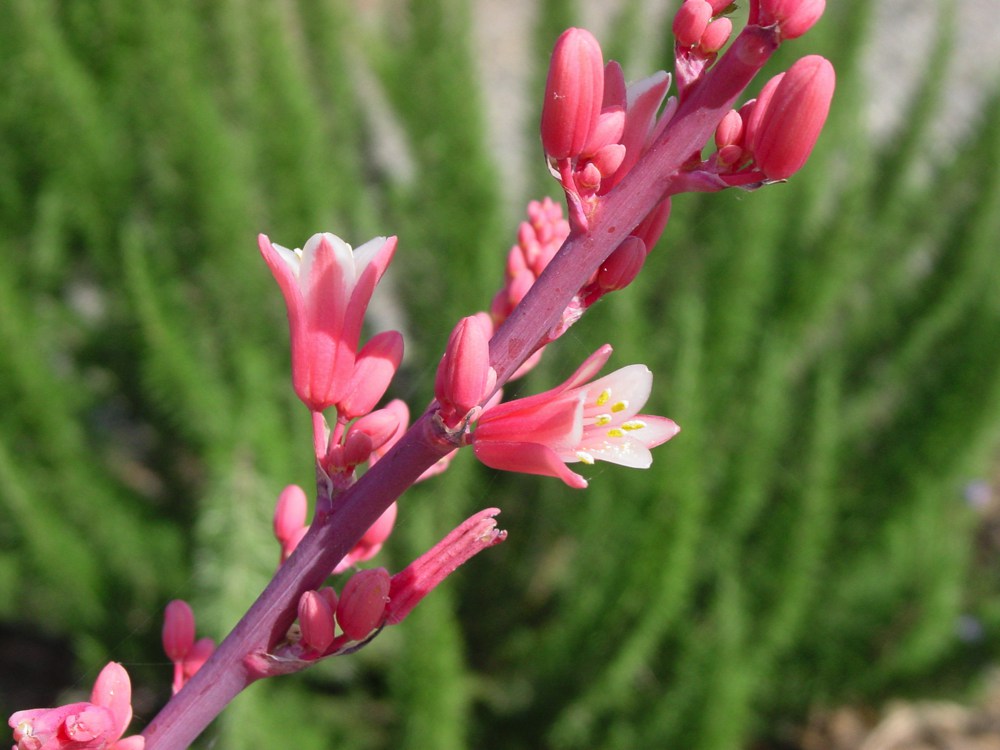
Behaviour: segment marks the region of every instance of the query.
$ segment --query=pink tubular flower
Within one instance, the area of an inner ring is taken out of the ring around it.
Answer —
[[[259,248],[280,287],[286,302],[291,338],[293,384],[298,397],[314,412],[321,412],[347,396],[355,364],[363,317],[375,286],[391,261],[396,245],[396,238],[377,237],[354,250],[340,238],[328,233],[312,235],[302,250],[293,250],[274,244],[264,235],[259,235]]]
[[[748,143],[758,169],[771,180],[786,179],[802,167],[813,149],[827,117],[835,86],[835,74],[832,64],[821,56],[811,55],[798,60],[780,79],[758,117],[758,110],[763,103],[759,100],[751,117],[756,126],[747,133]]]
[[[484,411],[472,436],[474,452],[479,460],[492,468],[558,477],[571,487],[587,487],[586,479],[566,468],[565,463],[581,461],[588,464],[601,460],[636,468],[648,468],[652,460],[649,449],[672,438],[680,430],[672,420],[637,413],[646,401],[651,389],[652,375],[642,364],[625,367],[591,383],[587,383],[609,359],[612,349],[607,344],[591,355],[565,383],[547,392],[495,406]]]
[[[145,741],[140,735],[120,739],[132,718],[130,680],[122,665],[111,662],[102,670],[95,683],[90,702],[81,702],[50,709],[34,709],[16,712],[9,717],[8,724],[13,730],[13,737],[16,743],[12,750],[142,750]]]

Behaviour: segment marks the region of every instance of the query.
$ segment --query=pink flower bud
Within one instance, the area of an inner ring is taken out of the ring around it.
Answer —
[[[332,614],[335,613],[338,605],[338,597],[336,592],[331,586],[326,586],[317,590],[316,593],[326,601]]]
[[[384,619],[390,584],[390,577],[384,567],[360,571],[347,582],[342,590],[336,613],[337,620],[345,635],[352,640],[362,640],[383,623]]]
[[[177,599],[169,602],[165,610],[164,621],[162,633],[162,640],[165,653],[172,662],[182,661],[194,645],[195,637],[195,621],[192,609],[186,601]]]
[[[541,121],[541,133],[544,150],[553,159],[573,158],[581,153],[596,125],[602,107],[604,66],[600,45],[590,32],[576,28],[570,28],[561,35],[554,48],[547,78]]]
[[[400,364],[403,353],[403,337],[398,331],[385,331],[372,337],[359,352],[343,398],[337,402],[337,408],[343,418],[350,419],[366,414],[371,411],[383,396]]]
[[[435,383],[435,395],[441,406],[441,417],[449,427],[454,427],[493,389],[497,376],[489,364],[489,343],[490,333],[485,322],[476,316],[469,316],[459,321],[449,338],[448,345],[439,365]]]
[[[626,118],[624,108],[616,106],[602,112],[598,119],[595,127],[582,151],[583,154],[593,154],[610,144],[617,144],[620,140],[624,130]]]
[[[308,502],[307,498],[303,489],[296,485],[289,485],[282,490],[277,501],[273,521],[273,528],[276,539],[284,545],[294,537],[305,526]]]
[[[720,149],[728,145],[739,144],[741,138],[743,133],[743,121],[739,113],[735,110],[731,110],[722,119],[716,129],[715,136],[715,145]]]
[[[612,291],[622,289],[629,285],[636,277],[643,266],[647,253],[645,243],[637,237],[629,236],[612,252],[599,269],[597,280],[602,289],[606,291]]]
[[[681,47],[687,48],[697,46],[713,15],[712,5],[704,0],[685,0],[678,10],[674,18],[672,28],[677,44]]]
[[[367,461],[373,449],[373,443],[371,437],[363,432],[357,431],[349,431],[345,438],[342,451],[339,456],[340,462],[339,468],[355,467]]]
[[[334,613],[327,598],[314,591],[305,591],[300,598],[298,606],[298,617],[301,634],[301,642],[306,647],[320,653],[324,652],[334,640]]]
[[[363,433],[370,438],[373,450],[380,448],[388,442],[396,432],[400,423],[400,415],[393,410],[384,408],[369,413],[352,423],[348,430],[348,440],[352,433]]]
[[[744,125],[744,142],[748,148],[754,143],[766,110],[775,91],[786,73],[779,73],[766,82],[757,98],[746,103],[740,110]]]
[[[771,180],[786,179],[802,167],[813,149],[827,117],[835,85],[834,69],[830,62],[820,56],[812,55],[798,60],[782,78],[764,112],[752,141],[747,141],[758,168]]]
[[[699,42],[699,49],[704,53],[709,54],[717,52],[726,44],[732,32],[733,25],[731,20],[726,17],[721,17],[711,21],[702,35]]]
[[[825,9],[825,0],[760,0],[759,24],[766,27],[776,23],[783,39],[793,39],[803,35],[819,20]]]
[[[626,153],[626,147],[620,144],[615,143],[606,146],[597,151],[591,159],[591,164],[597,168],[600,173],[602,180],[614,174],[618,169],[624,160]]]

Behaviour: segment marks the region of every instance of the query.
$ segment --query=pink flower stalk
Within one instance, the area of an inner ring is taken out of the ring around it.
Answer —
[[[291,338],[293,383],[296,393],[312,412],[320,412],[349,396],[363,317],[375,286],[391,261],[396,245],[396,237],[377,237],[352,251],[351,246],[333,234],[325,233],[312,236],[303,248],[293,250],[274,244],[264,235],[259,235],[259,248],[280,287],[286,302]]]
[[[752,135],[748,134],[749,143],[757,168],[771,180],[787,179],[804,165],[813,148],[826,121],[835,86],[835,72],[830,62],[818,55],[810,55],[799,60],[783,75],[773,91]]]
[[[438,416],[448,429],[456,429],[493,389],[496,383],[496,373],[489,365],[489,339],[492,333],[492,324],[484,313],[482,316],[469,316],[459,321],[452,333],[438,368],[435,383],[435,396],[439,404]]]
[[[90,702],[81,702],[50,709],[30,709],[12,714],[8,720],[16,744],[11,750],[142,750],[145,740],[139,735],[121,739],[132,717],[130,681],[127,672],[120,664],[111,661],[100,673],[93,688]]]
[[[600,460],[636,468],[648,468],[652,460],[649,449],[672,438],[680,430],[673,421],[662,417],[637,414],[651,391],[652,375],[642,364],[625,367],[593,382],[587,383],[609,359],[612,349],[606,344],[588,358],[568,380],[556,388],[538,395],[501,404],[484,411],[472,436],[474,452],[479,460],[492,468],[558,477],[571,487],[587,487],[586,479],[566,468],[566,463],[579,462],[590,464]]]

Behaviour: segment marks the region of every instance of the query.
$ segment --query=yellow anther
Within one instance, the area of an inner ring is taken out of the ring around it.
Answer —
[[[597,406],[602,406],[610,400],[611,396],[611,389],[604,389],[597,398],[595,402]]]
[[[585,451],[580,450],[576,452],[576,455],[582,463],[589,465],[593,465],[595,461],[594,457],[589,453]]]
[[[612,438],[621,438],[625,436],[625,432],[621,429],[617,427],[607,431],[607,435]]]
[[[622,429],[629,431],[633,431],[642,429],[647,426],[645,422],[641,420],[629,420],[621,425]]]
[[[611,422],[613,417],[609,414],[601,414],[596,417],[594,424],[598,426],[602,426]]]
[[[628,406],[628,402],[624,399],[613,404],[611,408],[612,412],[620,412],[625,410]]]

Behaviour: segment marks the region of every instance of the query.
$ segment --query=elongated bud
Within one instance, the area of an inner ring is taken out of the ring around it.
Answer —
[[[827,117],[835,85],[835,72],[830,62],[820,56],[812,55],[798,60],[785,74],[775,89],[760,120],[752,141],[747,140],[758,168],[771,180],[786,179],[802,167],[813,149]]]
[[[581,153],[597,123],[602,108],[604,67],[600,45],[591,33],[577,28],[570,28],[559,37],[553,51],[547,79],[541,121],[541,135],[544,150],[549,157],[559,159],[575,157]]]
[[[353,640],[362,640],[383,623],[387,604],[389,600],[390,577],[384,567],[361,571],[353,576],[344,586],[337,607],[336,618],[344,634]]]
[[[165,653],[172,662],[182,661],[192,648],[195,641],[195,621],[192,609],[186,601],[177,599],[170,602],[165,609],[162,640]]]
[[[403,337],[398,331],[385,331],[372,337],[358,353],[351,377],[345,390],[345,396],[336,404],[340,414],[347,420],[369,413],[383,396],[400,364],[403,353]]]
[[[298,606],[298,619],[301,632],[301,641],[304,646],[318,652],[324,652],[334,640],[335,631],[334,620],[334,613],[327,598],[314,591],[305,591],[300,598]]]
[[[776,24],[782,39],[793,39],[803,35],[819,20],[825,9],[825,0],[759,0],[759,24],[765,26]]]
[[[450,427],[456,426],[492,389],[496,381],[496,374],[489,364],[489,350],[490,324],[476,316],[469,316],[459,321],[452,333],[438,369],[435,384],[435,395],[441,406],[441,418]]]
[[[289,485],[282,490],[277,501],[273,521],[273,528],[276,539],[284,545],[288,543],[305,526],[308,502],[304,490],[296,485]]]
[[[733,26],[731,20],[725,17],[721,17],[713,20],[709,23],[701,37],[699,44],[699,49],[704,53],[708,54],[718,52],[726,43],[731,35]]]

